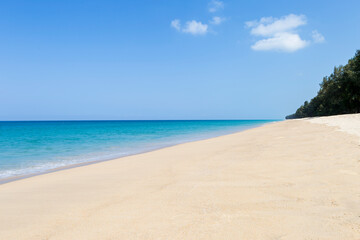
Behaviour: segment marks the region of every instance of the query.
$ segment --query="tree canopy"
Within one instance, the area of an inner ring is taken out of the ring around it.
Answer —
[[[324,77],[317,95],[309,102],[305,101],[303,105],[298,108],[295,113],[286,117],[286,119],[321,116],[327,116],[341,114],[360,113],[360,50],[357,50],[355,56],[344,66],[335,67],[333,72],[329,77]]]

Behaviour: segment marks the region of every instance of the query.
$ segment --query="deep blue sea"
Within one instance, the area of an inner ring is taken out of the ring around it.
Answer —
[[[45,172],[52,169],[82,163],[111,159],[156,149],[181,143],[209,138],[255,127],[273,121],[269,120],[237,120],[185,121],[177,121],[18,121],[0,122],[0,179]]]

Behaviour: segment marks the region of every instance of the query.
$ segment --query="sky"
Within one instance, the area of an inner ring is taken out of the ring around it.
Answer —
[[[90,0],[34,1],[4,0],[0,4],[0,120],[54,120],[207,119],[282,119],[296,110],[305,100],[309,100],[316,95],[323,77],[332,73],[334,66],[345,65],[360,47],[360,13],[360,0],[348,1],[284,1],[186,0],[172,1],[162,0],[96,1]]]

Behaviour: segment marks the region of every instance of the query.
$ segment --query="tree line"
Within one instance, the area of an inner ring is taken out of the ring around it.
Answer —
[[[335,115],[339,114],[360,113],[360,50],[357,50],[355,56],[349,60],[347,64],[344,66],[335,67],[333,72],[330,76],[324,77],[317,95],[309,102],[305,101],[303,105],[298,108],[295,113],[286,117],[286,119],[302,118],[306,117],[325,116]]]

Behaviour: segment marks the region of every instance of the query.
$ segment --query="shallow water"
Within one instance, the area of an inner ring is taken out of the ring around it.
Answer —
[[[26,121],[0,122],[0,179],[23,175],[40,173],[60,167],[81,163],[111,159],[186,142],[204,139],[235,132],[258,126],[274,120],[237,120],[185,121],[177,121]]]

